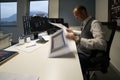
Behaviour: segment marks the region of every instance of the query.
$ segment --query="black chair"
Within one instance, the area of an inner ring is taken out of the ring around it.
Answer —
[[[107,73],[107,72],[109,65],[110,61],[110,57],[109,57],[111,45],[113,40],[117,25],[117,23],[115,22],[101,22],[103,26],[108,34],[106,39],[107,43],[107,47],[106,51],[97,50],[95,51],[96,55],[92,58],[90,59],[91,63],[91,64],[87,69],[86,73],[87,77],[87,80],[90,80],[91,78],[91,77],[95,71],[101,71],[103,73]]]

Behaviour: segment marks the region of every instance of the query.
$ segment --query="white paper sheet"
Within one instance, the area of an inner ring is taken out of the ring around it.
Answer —
[[[66,28],[67,30],[67,27],[60,23],[51,23],[49,24],[55,25],[55,26],[60,28],[63,29],[65,35],[67,33]]]
[[[31,43],[26,43],[22,45],[18,45],[20,44],[16,45],[16,48],[22,51],[27,52],[31,52],[41,47],[40,46],[40,45],[35,42],[29,42]]]

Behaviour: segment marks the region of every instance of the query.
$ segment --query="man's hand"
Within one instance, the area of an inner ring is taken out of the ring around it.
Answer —
[[[69,33],[65,36],[69,39],[71,39],[77,42],[79,39],[80,38],[76,37],[73,33]]]
[[[67,32],[73,33],[73,30],[69,28],[65,29],[67,30]]]

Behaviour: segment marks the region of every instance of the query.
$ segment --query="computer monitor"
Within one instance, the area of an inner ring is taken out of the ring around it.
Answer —
[[[24,20],[23,24],[24,22],[24,33],[25,35],[34,34],[37,39],[38,32],[39,33],[46,31],[49,33],[47,34],[52,34],[58,30],[59,29],[61,29],[49,23],[50,21],[51,23],[51,18],[36,16],[24,16],[23,20],[24,18],[23,22]],[[55,19],[56,21],[56,18]]]
[[[35,17],[31,17],[30,21],[30,25],[31,31],[32,33],[36,33],[45,31],[50,28],[48,23],[48,19],[46,17],[34,16]]]

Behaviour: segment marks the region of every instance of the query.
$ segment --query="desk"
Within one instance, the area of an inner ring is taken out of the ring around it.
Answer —
[[[49,41],[45,44],[40,44],[40,47],[37,49],[29,53],[27,53],[23,51],[19,50],[15,48],[17,46],[15,45],[8,48],[7,49],[7,50],[11,50],[18,51],[19,53],[19,54],[7,62],[0,66],[0,72],[6,72],[17,73],[24,74],[39,75],[40,79],[41,80],[83,80],[83,78],[80,65],[78,55],[76,51],[76,47],[74,41],[70,41],[69,44],[70,44],[72,49],[73,49],[73,55],[66,56],[59,58],[48,58],[49,52],[48,54],[49,49],[50,41]]]

